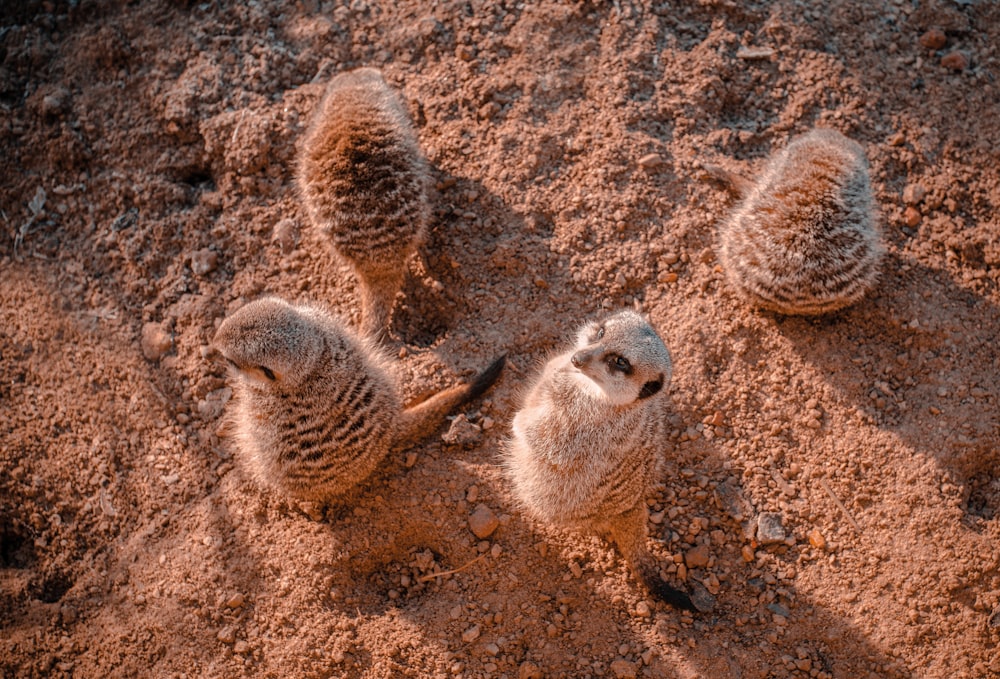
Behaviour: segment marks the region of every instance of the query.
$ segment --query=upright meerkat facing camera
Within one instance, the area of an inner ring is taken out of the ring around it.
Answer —
[[[756,184],[711,166],[705,168],[729,182],[743,199],[718,230],[718,255],[729,282],[754,306],[789,315],[817,315],[835,311],[859,301],[875,284],[883,251],[880,226],[871,191],[867,161],[862,146],[831,129],[815,129],[796,138],[770,160]]]
[[[403,284],[408,260],[425,238],[429,212],[427,193],[429,170],[406,109],[396,92],[386,83],[378,69],[362,68],[333,76],[305,136],[298,157],[298,186],[311,220],[341,257],[351,264],[359,280],[362,309],[361,332],[377,338],[387,331],[395,298]]]
[[[294,499],[326,503],[366,479],[388,452],[410,446],[434,431],[449,412],[486,391],[498,379],[505,361],[501,357],[469,384],[462,384],[443,390],[415,406],[404,409],[386,358],[374,343],[355,334],[322,309],[308,306],[294,306],[278,298],[264,298],[245,305],[224,320],[212,341],[229,365],[235,392],[235,407],[230,412],[241,460],[259,485],[272,488]]]
[[[646,544],[647,507],[644,499],[661,466],[661,452],[666,442],[667,391],[673,370],[669,352],[654,328],[638,312],[620,311],[599,322],[588,323],[579,330],[574,348],[549,360],[533,384],[513,421],[512,434],[504,454],[504,466],[518,501],[532,517],[551,524],[597,533],[613,541],[633,572],[653,595],[676,607],[694,611],[698,609],[689,595],[661,581],[657,566]]]

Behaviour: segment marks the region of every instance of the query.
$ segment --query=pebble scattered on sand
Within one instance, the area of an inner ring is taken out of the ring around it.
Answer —
[[[940,63],[944,67],[954,71],[964,71],[969,65],[969,60],[967,56],[961,52],[955,51],[943,56]]]
[[[141,347],[143,354],[148,360],[157,361],[171,350],[173,341],[170,333],[163,324],[150,322],[145,324],[142,329],[141,338]]]
[[[636,664],[621,658],[619,658],[611,662],[610,668],[612,673],[616,679],[634,679],[638,676]]]
[[[759,515],[757,523],[757,539],[763,545],[777,544],[785,541],[786,535],[782,523],[782,518],[779,513],[771,512],[764,512]]]
[[[453,419],[448,431],[442,435],[442,441],[449,445],[473,446],[479,442],[482,438],[482,430],[477,424],[470,422],[464,414],[459,414]]]
[[[919,37],[919,44],[924,47],[929,49],[936,50],[943,48],[947,41],[946,35],[939,28],[931,28]]]
[[[499,521],[493,510],[484,504],[478,504],[470,516],[468,521],[470,529],[477,538],[482,539],[488,538],[496,530],[499,525]]]

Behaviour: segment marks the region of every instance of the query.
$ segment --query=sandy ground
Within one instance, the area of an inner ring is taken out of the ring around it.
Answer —
[[[1000,393],[1000,180],[1000,5],[984,0],[801,2],[384,2],[23,1],[0,7],[0,673],[5,677],[826,677],[1000,677],[1000,502],[998,412]],[[353,278],[309,229],[292,180],[296,146],[324,85],[315,76],[361,65],[379,66],[407,100],[437,181],[426,271],[410,276],[393,323],[408,398],[455,382],[508,351],[511,365],[495,390],[464,412],[482,434],[468,447],[434,438],[383,465],[349,503],[310,513],[259,491],[248,481],[219,422],[231,392],[206,346],[224,315],[263,292],[322,303],[353,322],[359,317]],[[583,320],[639,301],[675,356],[672,429],[662,481],[649,497],[651,546],[673,583],[703,582],[719,599],[714,613],[690,617],[647,600],[606,543],[536,524],[518,512],[497,461],[518,397],[531,373]],[[888,250],[881,283],[866,301],[833,317],[809,320],[752,312],[731,291],[713,256],[714,229],[734,200],[699,169],[704,161],[752,176],[772,150],[815,125],[834,127],[862,143],[869,157]],[[764,546],[754,531],[760,513],[776,514],[786,540]],[[477,510],[498,524],[485,539],[472,534],[468,518]]]

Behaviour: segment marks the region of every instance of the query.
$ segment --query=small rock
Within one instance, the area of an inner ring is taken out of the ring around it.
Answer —
[[[741,488],[738,483],[728,479],[717,486],[716,491],[716,497],[720,507],[736,521],[742,521],[749,510],[749,504],[744,495]]]
[[[691,582],[691,600],[697,610],[705,613],[714,611],[716,600],[706,587],[697,581]]]
[[[297,246],[299,238],[297,225],[293,220],[285,218],[281,220],[274,226],[272,234],[272,241],[277,243],[283,254],[291,252]]]
[[[610,666],[611,672],[616,679],[635,679],[637,676],[637,669],[636,664],[622,658],[613,660]]]
[[[787,607],[783,606],[780,604],[773,602],[767,605],[767,609],[776,615],[782,616],[784,619],[790,617],[790,612]]]
[[[456,49],[456,56],[463,61],[471,61],[475,56],[475,48],[467,45],[459,45]]]
[[[764,512],[759,515],[757,523],[757,539],[763,545],[767,545],[781,543],[785,541],[786,535],[782,523],[782,518],[779,513],[769,512]]]
[[[661,156],[656,153],[651,153],[641,157],[638,161],[640,167],[645,170],[651,170],[660,167],[664,162]]]
[[[704,545],[700,545],[688,550],[684,555],[685,563],[689,569],[694,568],[702,568],[708,565],[710,557],[710,552],[708,546]]]
[[[519,666],[518,675],[518,679],[543,679],[543,674],[539,666],[529,661],[525,661]]]
[[[909,205],[904,211],[903,218],[904,223],[909,227],[916,227],[921,223],[922,216],[919,210]]]
[[[493,101],[489,101],[478,109],[478,118],[481,120],[491,120],[496,114],[500,112],[501,108],[499,104]]]
[[[748,60],[755,60],[768,59],[776,53],[771,47],[740,47],[736,53],[737,58]]]
[[[1000,607],[997,607],[991,614],[988,619],[988,625],[993,628],[1000,628]]]
[[[499,521],[495,514],[489,507],[484,504],[478,504],[469,517],[468,521],[470,529],[479,539],[484,539],[490,536],[496,530],[499,525]]]
[[[906,185],[903,192],[903,200],[906,205],[915,205],[921,202],[926,194],[926,189],[922,184],[916,183]]]
[[[60,609],[60,617],[63,624],[68,625],[76,622],[77,618],[77,612],[74,607],[63,604]]]
[[[963,71],[969,66],[969,59],[963,52],[955,51],[943,56],[940,63],[944,67],[956,71]]]
[[[465,630],[462,634],[462,638],[463,642],[468,643],[474,642],[477,638],[478,639],[481,633],[481,627],[477,624]]]
[[[245,604],[245,596],[241,593],[237,593],[228,599],[225,606],[231,609],[235,609],[241,607]]]
[[[459,414],[454,418],[448,431],[442,435],[442,441],[449,445],[454,445],[471,446],[477,444],[482,438],[482,429],[477,425],[468,421],[464,414]]]
[[[825,538],[819,530],[814,529],[808,533],[808,538],[810,545],[817,549],[825,549],[826,545],[826,541]]]
[[[492,657],[495,657],[499,654],[500,650],[499,646],[495,643],[490,642],[484,645],[484,649],[487,654]]]
[[[636,605],[635,612],[639,617],[649,617],[651,614],[651,609],[646,601],[641,601]]]
[[[159,360],[162,356],[169,352],[172,346],[172,337],[162,323],[151,323],[144,324],[142,329],[141,338],[141,347],[143,354],[148,360],[155,361]]]
[[[68,108],[68,103],[70,92],[65,88],[59,87],[42,98],[42,113],[47,116],[53,117],[63,112]]]
[[[218,254],[214,251],[208,248],[197,251],[191,255],[191,270],[197,276],[203,276],[215,270],[218,263]]]
[[[928,49],[937,50],[943,48],[947,41],[945,33],[937,28],[931,28],[924,33],[918,40],[920,45]]]
[[[236,642],[233,649],[235,653],[241,655],[246,655],[249,651],[249,645],[245,640],[241,640]]]
[[[217,634],[217,638],[221,643],[232,644],[235,640],[235,633],[234,629],[230,626],[226,626],[219,630]]]

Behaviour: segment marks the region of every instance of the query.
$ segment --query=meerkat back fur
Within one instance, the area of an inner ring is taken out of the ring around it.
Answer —
[[[505,359],[499,359],[470,384],[462,384],[444,390],[412,408],[404,409],[387,359],[373,341],[356,334],[330,314],[314,306],[294,306],[273,296],[249,303],[224,320],[212,341],[229,365],[236,398],[230,411],[238,451],[244,464],[259,485],[273,488],[294,499],[319,502],[332,500],[368,477],[390,450],[402,449],[433,432],[447,413],[486,391],[500,375]]]
[[[879,221],[873,201],[866,157],[860,145],[832,129],[815,129],[792,140],[787,147],[771,158],[759,180],[753,183],[717,170],[713,173],[729,181],[744,198],[718,230],[719,258],[730,283],[754,306],[785,314],[814,315],[835,311],[859,301],[875,284],[883,251]]]
[[[528,513],[543,522],[596,533],[611,539],[640,580],[658,597],[677,607],[696,610],[689,596],[659,580],[658,569],[646,545],[646,494],[661,468],[661,452],[666,441],[667,389],[672,375],[671,357],[661,338],[640,313],[623,310],[599,322],[586,323],[578,332],[575,347],[550,359],[534,382],[512,422],[512,434],[504,454],[504,466],[515,496]]]
[[[406,109],[396,92],[387,84],[378,69],[362,68],[333,76],[305,136],[298,157],[298,186],[311,220],[341,257],[351,264],[359,280],[362,306],[362,331],[376,337],[386,331],[395,299],[404,282],[407,260],[425,238],[429,211],[427,192],[429,170]]]

